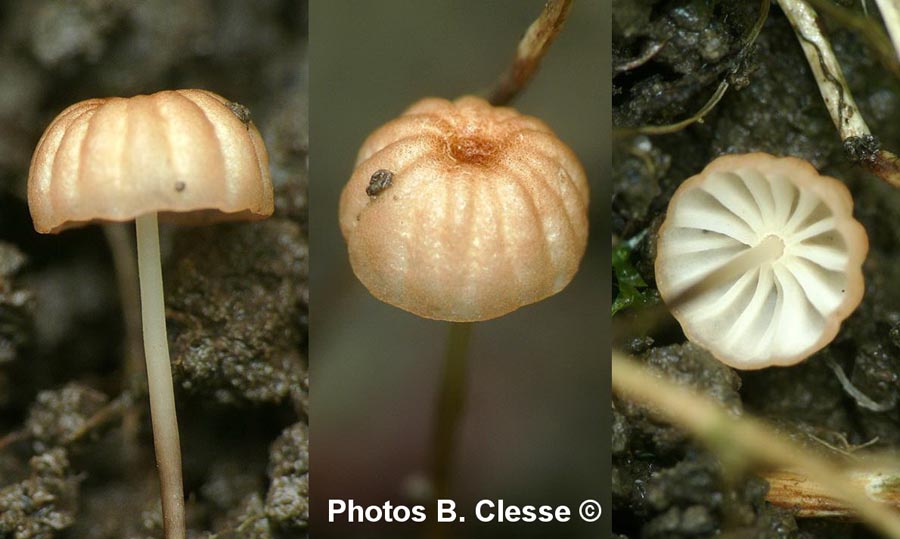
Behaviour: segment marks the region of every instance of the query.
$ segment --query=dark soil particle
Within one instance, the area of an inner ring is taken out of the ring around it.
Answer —
[[[269,475],[271,481],[266,500],[266,513],[272,522],[282,528],[306,528],[309,517],[308,495],[309,491],[309,476],[308,429],[306,424],[298,423],[285,430],[279,438],[273,443],[270,454]]]
[[[741,55],[743,38],[747,35],[756,19],[759,7],[756,2],[734,1],[714,3],[700,0],[659,1],[645,0],[614,0],[612,9],[614,34],[613,45],[613,66],[624,66],[649,47],[659,51],[644,63],[629,70],[616,69],[620,72],[613,83],[614,97],[614,121],[616,125],[629,126],[670,123],[688,116],[713,94],[711,84],[718,82],[737,69],[743,60]]]
[[[24,265],[26,260],[25,256],[13,245],[0,241],[0,366],[15,359],[17,352],[31,337],[31,328],[33,321],[33,296],[28,290],[17,287],[14,283],[14,277]],[[2,389],[2,373],[0,373],[0,404],[4,398],[4,393]]]
[[[375,197],[385,190],[390,187],[392,183],[393,173],[388,170],[380,169],[371,176],[369,184],[366,189],[366,193],[371,197]]]
[[[840,386],[832,371],[821,361],[816,362],[808,361],[790,369],[772,369],[767,371],[745,375],[744,379],[746,383],[745,402],[753,407],[756,412],[772,418],[788,418],[795,423],[806,423],[837,432],[847,432],[851,428],[850,419],[842,404],[844,400]]]
[[[15,539],[51,539],[58,532],[70,526],[75,520],[79,491],[78,487],[79,479],[71,474],[69,462],[63,449],[57,448],[32,457],[28,465],[31,474],[27,479],[0,489],[0,537]]]
[[[719,462],[709,454],[698,452],[685,435],[673,427],[655,420],[638,404],[616,399],[613,404],[613,468],[614,526],[620,530],[631,528],[638,522],[645,522],[639,537],[710,537],[726,523],[734,523],[737,514],[740,527],[764,526],[764,519],[773,519],[769,509],[760,510],[766,489],[759,481],[729,485],[722,478]],[[738,392],[740,381],[733,371],[717,361],[707,352],[690,343],[650,349],[643,358],[666,377],[688,386],[717,401],[734,415],[742,414],[742,405]]]
[[[229,518],[223,526],[223,531],[215,535],[215,539],[273,539],[277,537],[266,514],[264,503],[258,494],[252,494],[242,501],[240,505],[230,513]]]
[[[242,399],[257,402],[277,403],[290,395],[292,387],[300,387],[306,361],[300,351],[302,343],[301,315],[305,308],[304,282],[306,278],[307,247],[299,225],[284,219],[272,219],[251,226],[223,225],[178,232],[173,258],[177,262],[166,269],[170,277],[167,298],[167,305],[173,366],[176,378],[185,389],[210,394],[222,403]]]
[[[58,390],[47,390],[39,392],[32,406],[25,424],[25,428],[29,435],[35,451],[40,452],[54,446],[63,445],[77,432],[86,427],[86,422],[108,402],[107,395],[75,382],[73,382]]]
[[[732,413],[739,416],[742,406],[738,392],[740,381],[733,371],[716,360],[706,351],[690,342],[685,344],[654,348],[644,355],[645,360],[667,377],[683,384],[688,385],[719,402]],[[653,420],[639,404],[617,400],[614,413],[613,440],[623,440],[614,446],[613,455],[621,454],[626,455],[630,452],[646,453],[669,457],[677,456],[684,450],[686,437],[682,432],[664,423]],[[635,422],[641,426],[638,430],[633,429]],[[630,434],[625,434],[625,429],[630,429]],[[616,451],[616,446],[621,446],[622,450]]]
[[[688,345],[670,345],[684,340],[675,321],[665,321],[647,336],[628,322],[640,319],[640,311],[616,315],[623,325],[620,341],[640,344],[632,352],[677,381],[713,398],[733,414],[748,412],[768,419],[787,437],[813,451],[833,456],[870,442],[874,449],[892,451],[900,445],[900,419],[896,405],[886,413],[867,410],[845,392],[826,359],[841,367],[856,387],[876,403],[896,403],[900,397],[900,288],[900,226],[900,198],[893,189],[856,166],[877,146],[893,151],[900,149],[900,124],[892,120],[900,111],[900,86],[858,36],[827,17],[823,21],[860,109],[876,136],[843,145],[825,109],[817,87],[791,27],[773,1],[768,20],[751,48],[740,43],[754,22],[760,2],[667,0],[614,0],[614,123],[619,126],[663,125],[692,116],[705,102],[723,78],[739,75],[743,83],[730,89],[703,121],[670,135],[620,137],[613,151],[613,233],[621,241],[648,230],[629,260],[652,286],[656,233],[674,189],[720,154],[759,151],[799,157],[846,183],[855,198],[855,214],[870,235],[870,252],[864,268],[867,289],[862,304],[844,324],[833,344],[796,367],[747,372],[732,371]],[[815,539],[875,537],[860,524],[827,520],[799,520],[764,503],[765,482],[721,468],[720,459],[680,432],[651,418],[635,405],[616,400],[613,405],[613,532],[629,538],[684,537],[774,537]],[[842,2],[843,7],[861,13],[857,2]]]

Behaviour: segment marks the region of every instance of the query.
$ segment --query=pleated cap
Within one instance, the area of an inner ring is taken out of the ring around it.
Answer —
[[[245,108],[210,91],[187,89],[161,92],[127,98],[90,99],[70,106],[57,116],[40,139],[32,159],[28,182],[28,201],[35,228],[40,233],[54,233],[95,221],[128,221],[146,213],[158,212],[161,219],[186,223],[204,223],[228,220],[252,220],[270,216],[274,209],[273,190],[268,168],[268,156],[262,139]]]
[[[466,96],[453,101],[428,97],[411,106],[403,115],[374,131],[360,148],[355,169],[340,199],[340,225],[347,243],[352,270],[369,291],[380,300],[426,318],[456,321],[475,321],[495,318],[560,292],[575,275],[587,244],[589,188],[584,170],[574,153],[541,121],[507,107],[494,107],[481,98]]]

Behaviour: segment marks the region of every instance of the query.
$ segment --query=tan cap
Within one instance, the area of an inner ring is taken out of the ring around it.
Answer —
[[[162,217],[185,222],[201,222],[263,218],[273,213],[273,193],[265,146],[246,109],[214,93],[203,90],[175,90],[126,98],[91,99],[71,106],[58,115],[44,133],[33,155],[28,182],[28,202],[36,230],[42,233],[53,233],[93,221],[127,221],[143,214],[158,212]]]
[[[481,98],[463,97],[453,102],[430,97],[415,104],[401,116],[374,131],[361,147],[355,171],[343,191],[340,203],[340,223],[355,274],[377,299],[427,318],[457,321],[474,321],[494,318],[557,293],[568,284],[576,272],[585,249],[588,235],[587,213],[589,189],[583,169],[573,152],[541,121],[505,107],[493,107]]]
[[[706,348],[721,361],[740,370],[796,364],[828,344],[836,335],[841,323],[860,303],[864,290],[862,267],[869,246],[865,229],[852,217],[853,201],[848,189],[839,180],[821,175],[805,160],[758,153],[719,157],[700,173],[684,182],[672,197],[665,220],[659,231],[655,269],[658,289],[690,340]]]

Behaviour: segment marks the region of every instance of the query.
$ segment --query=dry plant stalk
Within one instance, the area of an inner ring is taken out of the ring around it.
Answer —
[[[787,509],[800,518],[851,518],[855,516],[855,511],[845,503],[831,495],[830,491],[818,481],[802,473],[784,470],[767,473],[763,475],[770,485],[766,500],[773,505]],[[887,504],[900,510],[900,474],[895,470],[884,469],[851,471],[847,473],[849,481],[854,487],[865,492],[870,499]]]
[[[834,20],[842,26],[853,31],[864,41],[877,57],[882,66],[896,76],[900,77],[900,63],[890,39],[881,25],[868,15],[867,10],[860,14],[848,7],[843,7],[832,0],[810,0],[811,5],[821,14]]]
[[[823,492],[852,510],[856,516],[889,538],[900,539],[900,516],[885,505],[869,498],[863,488],[847,473],[831,462],[807,451],[779,436],[774,430],[755,419],[746,417],[739,418],[727,413],[711,400],[697,395],[685,388],[665,380],[619,352],[613,351],[612,364],[612,390],[622,398],[645,404],[651,413],[687,431],[707,445],[730,463],[746,466],[754,465],[762,468],[794,470],[807,477],[816,478]]]
[[[489,102],[494,106],[507,105],[524,88],[536,71],[542,58],[567,19],[573,0],[549,0],[536,20],[530,25],[518,46],[514,60],[507,71],[503,74],[490,93]]]
[[[696,113],[685,119],[672,124],[657,126],[650,125],[633,128],[620,128],[616,130],[615,135],[618,138],[625,138],[641,134],[644,135],[661,135],[675,133],[695,123],[702,123],[705,116],[711,112],[724,96],[730,86],[727,79],[720,82],[716,90],[710,98]]]
[[[900,56],[900,7],[895,0],[875,0],[881,14],[896,51]]]
[[[871,172],[893,186],[900,188],[900,161],[893,153],[879,148],[877,143],[856,104],[844,77],[839,63],[827,38],[822,31],[817,14],[811,5],[805,0],[777,0],[793,27],[818,85],[826,107],[835,125],[846,148],[850,148],[854,159]]]

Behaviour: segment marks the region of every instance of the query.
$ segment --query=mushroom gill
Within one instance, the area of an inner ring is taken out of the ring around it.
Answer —
[[[861,267],[869,246],[864,228],[853,219],[851,194],[841,181],[819,174],[808,162],[794,158],[778,158],[765,153],[722,156],[682,184],[673,196],[657,242],[656,275],[658,290],[688,337],[734,368],[749,369],[796,364],[831,342],[841,323],[860,303],[864,289]]]

